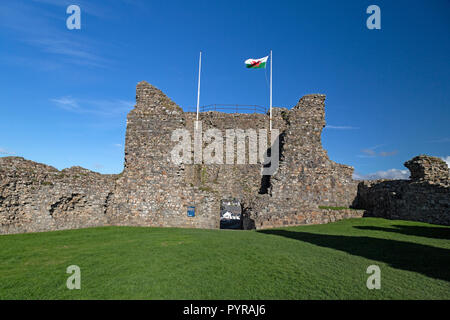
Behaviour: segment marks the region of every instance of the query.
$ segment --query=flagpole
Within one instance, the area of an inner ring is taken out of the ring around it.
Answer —
[[[270,132],[272,129],[272,49],[270,52]]]
[[[201,59],[202,53],[200,50],[199,63],[199,67],[198,84],[198,88],[197,105],[197,110],[196,119],[197,121],[196,126],[196,130],[197,128],[197,124],[199,120],[199,110],[200,92],[200,87],[201,69]]]

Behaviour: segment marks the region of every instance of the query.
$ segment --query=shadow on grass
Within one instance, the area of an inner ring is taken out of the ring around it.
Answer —
[[[450,240],[450,228],[442,227],[409,226],[401,225],[393,225],[394,228],[389,228],[370,226],[354,226],[354,228],[362,230],[377,231],[392,232],[406,235],[426,237],[428,238],[445,239]]]
[[[261,230],[257,232],[267,234],[281,236],[313,244],[318,246],[330,248],[346,252],[350,254],[385,263],[394,268],[420,273],[426,276],[447,281],[450,281],[450,250],[415,243],[384,239],[380,239],[368,237],[328,235],[284,230]]]

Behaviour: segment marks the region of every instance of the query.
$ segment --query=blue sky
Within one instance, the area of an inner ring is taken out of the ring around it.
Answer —
[[[161,89],[178,104],[189,112],[196,103],[198,52],[203,51],[201,104],[224,103],[267,105],[269,96],[264,70],[246,70],[244,59],[264,57],[273,49],[273,104],[290,108],[306,93],[326,93],[326,126],[322,136],[323,144],[332,160],[354,166],[358,176],[402,176],[406,174],[403,162],[421,153],[450,159],[450,1],[214,1],[166,1],[123,0],[99,1],[17,0],[0,2],[0,152],[2,156],[15,155],[54,166],[59,169],[77,165],[103,173],[120,173],[123,167],[126,114],[134,105],[136,83],[145,80]],[[81,30],[68,30],[66,26],[66,7],[75,3],[81,7]],[[369,30],[366,26],[366,8],[373,3],[381,8],[381,30]]]

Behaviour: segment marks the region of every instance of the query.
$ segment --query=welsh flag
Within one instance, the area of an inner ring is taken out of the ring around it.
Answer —
[[[255,69],[260,68],[266,68],[266,63],[268,59],[268,56],[258,59],[247,59],[245,62],[247,68]]]

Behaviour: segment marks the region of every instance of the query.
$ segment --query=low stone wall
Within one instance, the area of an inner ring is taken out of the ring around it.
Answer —
[[[449,170],[445,162],[439,158],[422,155],[405,162],[405,166],[409,168],[411,172],[411,180],[387,180],[365,181],[361,182],[358,186],[358,194],[355,205],[356,207],[367,210],[366,216],[379,217],[391,219],[413,220],[436,224],[450,225],[450,193]]]
[[[265,218],[260,216],[256,218],[256,221],[244,217],[243,225],[244,229],[265,229],[270,228],[302,225],[317,224],[324,224],[350,218],[362,218],[366,210],[346,209],[339,210],[329,209],[308,209],[303,212],[300,211],[299,213],[292,215],[287,215],[283,217],[269,217]]]
[[[0,159],[0,234],[44,231],[51,230],[72,229],[107,225],[111,198],[114,191],[116,175],[102,175],[79,167],[75,167],[59,171],[53,167],[16,157],[5,157]]]

